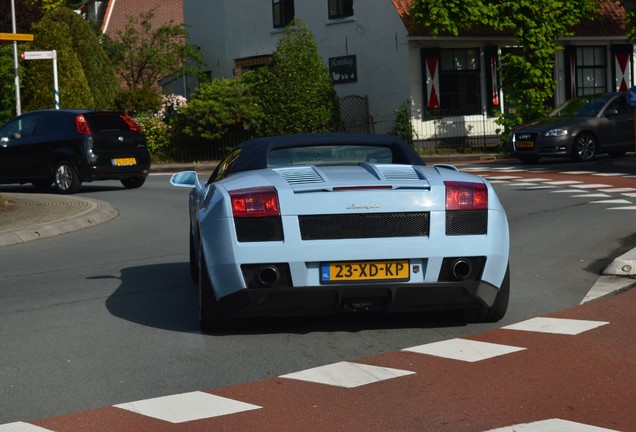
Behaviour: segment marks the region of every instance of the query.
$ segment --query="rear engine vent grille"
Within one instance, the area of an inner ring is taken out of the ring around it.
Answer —
[[[391,181],[398,180],[419,180],[420,178],[417,171],[413,167],[405,166],[377,165],[377,167],[381,173],[385,180]]]
[[[292,185],[296,184],[319,183],[325,182],[324,181],[321,176],[311,167],[292,167],[288,168],[273,169],[285,179],[288,184]]]
[[[430,216],[428,212],[417,212],[413,213],[376,213],[354,214],[312,215],[299,216],[299,221],[302,240],[308,240],[374,238],[408,237],[429,236],[429,230]]]
[[[273,216],[271,217],[256,217],[234,218],[235,227],[238,241],[243,242],[283,241],[283,234],[282,221],[280,216]]]
[[[488,210],[452,210],[450,211],[446,211],[446,235],[449,236],[472,235],[480,235],[487,234],[488,216]]]

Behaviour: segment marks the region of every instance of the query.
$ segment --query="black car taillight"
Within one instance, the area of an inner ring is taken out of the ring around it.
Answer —
[[[481,183],[450,181],[445,181],[446,211],[446,235],[450,236],[463,235],[479,235],[487,233],[488,215],[488,191],[486,185]]]
[[[282,241],[283,235],[282,222],[277,192],[275,188],[271,187],[259,187],[229,191],[231,204],[237,236],[239,242]]]
[[[120,115],[120,116],[129,127],[131,131],[139,132],[141,133],[142,132],[140,127],[138,126],[136,122],[127,115],[125,114]]]
[[[86,119],[83,115],[80,114],[75,117],[77,131],[81,134],[85,134],[90,135],[92,132],[88,123]]]

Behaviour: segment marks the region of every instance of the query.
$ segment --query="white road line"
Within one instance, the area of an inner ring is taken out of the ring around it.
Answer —
[[[611,200],[590,201],[590,204],[631,204],[631,201],[626,200],[622,199],[614,199],[612,200]]]
[[[524,181],[533,182],[542,182],[549,181],[552,179],[544,178],[525,178]]]
[[[546,182],[546,184],[555,185],[571,185],[580,184],[584,183],[581,181],[574,181],[563,180],[559,181],[552,181]]]
[[[634,193],[623,193],[621,194],[629,197],[636,197],[636,192]]]
[[[593,176],[614,177],[612,176],[624,176],[628,174],[626,173],[594,173]]]
[[[615,193],[634,192],[636,192],[636,188],[626,187],[628,188],[617,188],[601,189],[600,191],[604,192]]]
[[[509,180],[522,179],[522,177],[516,176],[485,176],[483,177],[488,179],[505,180]]]
[[[609,322],[600,321],[578,320],[557,318],[541,317],[536,317],[514,324],[503,327],[503,329],[524,331],[555,334],[576,335],[591,330],[604,325],[609,324]]]
[[[52,432],[51,430],[43,428],[38,426],[23,422],[15,422],[13,423],[4,424],[0,425],[0,432]]]
[[[402,351],[423,354],[469,362],[475,362],[527,349],[525,348],[484,342],[465,339],[456,338],[452,339],[408,348],[401,350]]]
[[[588,174],[592,174],[596,172],[594,171],[563,171],[565,172],[561,172],[561,174],[578,175]]]
[[[538,186],[527,188],[530,189],[554,189],[558,187],[554,185],[541,185],[543,186]]]
[[[414,374],[416,372],[368,365],[343,361],[332,364],[309,369],[280,376],[280,378],[284,378],[312,382],[329,385],[347,388],[353,388],[386,380]]]
[[[634,284],[634,280],[633,279],[620,276],[614,276],[615,273],[611,273],[607,276],[601,276],[579,304],[581,304],[603,297],[606,295],[625,289]],[[606,274],[604,270],[602,274]]]
[[[149,417],[173,423],[180,423],[242,412],[245,411],[259,409],[262,407],[226,398],[199,391],[160,397],[116,405],[115,407],[126,410]]]
[[[607,209],[609,210],[636,210],[636,206],[627,206],[623,207],[613,207]]]
[[[521,424],[500,428],[490,430],[485,432],[620,432],[618,431],[594,426],[566,420],[556,419],[548,419],[529,423]]]
[[[611,185],[603,184],[583,184],[581,185],[577,185],[573,186],[573,187],[585,189],[597,189],[611,187]]]
[[[610,195],[604,194],[593,194],[583,193],[579,195],[574,195],[571,197],[576,198],[601,198],[610,197]],[[578,191],[579,193],[584,191]]]

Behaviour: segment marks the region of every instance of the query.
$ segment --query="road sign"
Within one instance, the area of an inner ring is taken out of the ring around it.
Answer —
[[[29,42],[34,40],[34,35],[32,34],[16,33],[0,33],[0,41],[20,41]]]
[[[55,58],[55,50],[51,51],[25,51],[21,53],[21,60],[50,60]]]

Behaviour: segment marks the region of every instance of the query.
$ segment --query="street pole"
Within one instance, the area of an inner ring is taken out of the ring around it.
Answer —
[[[20,115],[21,113],[20,90],[18,62],[18,57],[17,40],[14,40],[13,43],[14,67],[14,83],[15,87],[16,107],[16,115]],[[12,33],[17,33],[16,25],[15,8],[15,1],[11,0],[12,29]]]

